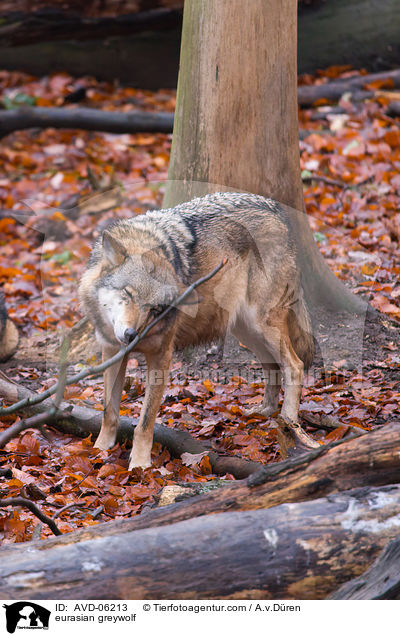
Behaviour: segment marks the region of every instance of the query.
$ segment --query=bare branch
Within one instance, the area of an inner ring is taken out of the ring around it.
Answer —
[[[0,507],[15,506],[23,506],[28,508],[39,520],[48,525],[52,532],[57,536],[62,534],[57,525],[52,518],[49,517],[39,509],[37,505],[30,500],[22,497],[16,497],[12,498],[0,499]]]
[[[208,445],[191,436],[189,432],[175,429],[157,422],[154,429],[154,441],[167,448],[173,457],[181,457],[182,453],[199,454],[207,450],[213,473],[221,475],[232,474],[238,479],[242,479],[259,470],[262,464],[235,456],[221,455],[217,452],[210,449]],[[100,411],[79,404],[63,401],[54,416],[54,420],[50,420],[50,425],[59,431],[73,436],[86,437],[91,434],[97,436],[100,430],[102,415]],[[30,398],[35,394],[25,387],[20,385],[17,387],[0,377],[0,394],[10,401],[16,395],[22,398]],[[121,443],[131,441],[134,429],[138,421],[135,417],[121,416],[116,440]],[[37,414],[47,414],[52,405],[51,398],[42,402],[23,408]],[[10,426],[11,436],[19,434]]]
[[[64,506],[57,511],[55,513],[53,516],[53,520],[60,516],[62,513],[72,508],[77,507],[82,507],[82,504],[80,503],[71,503]]]
[[[67,360],[70,344],[70,340],[67,335],[63,340],[61,347],[60,362],[60,372],[59,379],[56,385],[56,396],[54,401],[47,412],[37,414],[25,420],[22,420],[9,427],[0,434],[0,448],[2,448],[12,439],[25,430],[31,428],[40,428],[45,424],[53,423],[57,418],[58,411],[63,398],[67,379],[66,375],[68,363]]]
[[[31,428],[41,428],[42,425],[54,422],[57,418],[57,409],[51,406],[48,412],[36,414],[26,420],[22,420],[5,429],[0,435],[0,448],[2,448],[12,439],[25,430]]]
[[[99,375],[106,369],[122,359],[126,355],[132,351],[135,347],[157,323],[161,321],[171,310],[182,304],[185,300],[194,290],[217,274],[226,263],[226,258],[207,275],[199,279],[192,284],[159,315],[148,324],[136,337],[130,344],[125,347],[121,347],[120,351],[106,361],[96,366],[87,368],[65,380],[65,386],[76,383],[87,377]],[[0,416],[13,413],[24,407],[41,402],[57,392],[59,388],[60,380],[57,383],[42,393],[38,394],[31,398],[23,399],[9,407],[0,408]]]

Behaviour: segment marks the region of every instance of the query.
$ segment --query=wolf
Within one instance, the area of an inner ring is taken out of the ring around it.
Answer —
[[[15,325],[8,317],[7,311],[3,295],[0,292],[0,362],[5,361],[13,355],[17,349],[19,341],[18,331]]]
[[[173,351],[218,340],[230,332],[259,358],[265,377],[265,398],[256,411],[267,417],[278,410],[280,384],[283,375],[285,391],[281,415],[286,420],[297,422],[304,370],[310,366],[313,358],[313,340],[310,320],[301,285],[294,242],[287,213],[276,201],[252,194],[216,192],[169,209],[151,211],[131,219],[120,220],[102,232],[92,250],[87,269],[81,278],[79,293],[83,311],[95,328],[97,340],[101,344],[103,361],[107,360],[135,338],[141,329],[195,281],[213,271],[224,258],[227,264],[188,298],[188,305],[173,308],[134,348],[144,354],[147,366],[145,398],[136,430],[128,469],[150,467],[154,423],[166,385]],[[101,430],[95,444],[99,449],[109,449],[115,445],[121,397],[128,355],[107,369],[104,374],[104,410]]]

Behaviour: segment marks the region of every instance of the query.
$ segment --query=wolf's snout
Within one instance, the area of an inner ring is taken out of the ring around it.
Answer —
[[[128,343],[132,342],[137,335],[139,333],[133,328],[127,328],[124,333],[124,340]]]

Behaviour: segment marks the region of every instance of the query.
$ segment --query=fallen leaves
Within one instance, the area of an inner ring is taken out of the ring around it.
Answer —
[[[0,218],[0,281],[12,316],[23,334],[41,333],[44,339],[75,323],[79,314],[76,284],[98,231],[117,218],[125,218],[161,204],[168,167],[171,136],[158,134],[117,135],[56,130],[19,131],[4,139],[0,153],[3,171],[0,177],[1,209],[12,209],[15,218]],[[400,135],[397,121],[384,115],[385,95],[363,102],[341,101],[339,114],[328,104],[300,111],[300,125],[306,132],[300,144],[305,201],[315,239],[332,270],[358,293],[369,296],[372,306],[400,321],[400,176]],[[57,521],[63,533],[107,520],[139,514],[145,507],[154,505],[162,488],[182,482],[214,480],[207,452],[172,458],[167,450],[154,443],[151,469],[127,471],[129,450],[117,445],[109,451],[94,449],[92,439],[77,440],[50,430],[46,432],[28,430],[0,452],[0,466],[6,470],[0,480],[0,495],[35,498],[48,516],[59,514]],[[185,431],[208,444],[212,450],[264,463],[278,459],[276,431],[263,416],[246,416],[244,408],[262,403],[263,384],[235,376],[222,383],[210,377],[171,380],[160,413],[161,422]],[[386,370],[399,371],[400,359],[395,342],[387,342],[384,359],[361,372],[351,368],[351,361],[340,349],[331,364],[335,379],[315,378],[304,388],[300,414],[318,418],[329,417],[341,424],[333,430],[310,427],[319,442],[339,440],[354,426],[366,429],[400,413],[399,386]],[[61,73],[38,79],[19,73],[0,73],[3,104],[11,108],[26,99],[40,106],[64,105],[75,91],[84,88],[84,102],[92,107],[110,109],[174,110],[175,98],[173,91],[142,91]],[[27,509],[0,510],[0,532],[5,543],[24,541],[51,534]],[[136,360],[130,360],[121,413],[137,417],[143,398],[143,379]],[[65,398],[101,410],[103,390],[101,378],[66,388]],[[31,365],[14,370],[14,380],[32,383],[40,391],[55,380]],[[108,207],[94,199],[91,183],[105,178],[121,186]],[[303,78],[306,83],[358,74],[347,67],[333,67],[317,78]],[[66,212],[76,207],[77,201],[85,201],[75,218]],[[48,235],[49,221],[59,232]],[[10,425],[9,417],[0,427]]]
[[[400,138],[397,121],[385,115],[385,100],[378,96],[367,101],[339,103],[346,113],[337,113],[337,107],[327,106],[300,111],[300,125],[309,132],[300,143],[302,168],[325,177],[326,182],[305,182],[304,192],[307,211],[312,217],[314,231],[325,236],[326,240],[318,242],[321,251],[336,274],[353,287],[355,293],[366,293],[360,288],[367,277],[375,281],[374,291],[381,291],[387,302],[380,299],[371,303],[395,319],[400,319],[398,302],[393,302],[391,292],[397,281],[400,258],[398,220],[400,185],[398,170],[400,155]],[[345,186],[339,189],[327,179],[341,181]],[[312,82],[307,75],[306,83]],[[349,76],[346,70],[343,77]],[[360,252],[360,247],[367,251]]]

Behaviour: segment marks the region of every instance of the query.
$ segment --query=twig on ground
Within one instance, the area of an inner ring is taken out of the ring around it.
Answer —
[[[0,433],[0,448],[2,448],[12,439],[25,430],[31,428],[41,429],[42,425],[52,423],[56,417],[57,409],[50,408],[49,412],[40,413],[34,415],[28,419],[17,422]]]
[[[302,177],[303,184],[304,183],[309,183],[313,181],[321,182],[326,183],[326,184],[343,188],[349,187],[349,185],[344,182],[332,179],[323,175],[319,175],[311,174],[313,175]]]
[[[77,507],[81,507],[81,504],[79,503],[71,503],[64,506],[55,512],[52,518],[53,520],[60,516],[63,512],[72,508]]]
[[[230,473],[238,479],[242,479],[259,470],[263,464],[233,456],[220,455],[215,451],[210,449],[207,445],[192,437],[189,432],[172,428],[156,422],[154,430],[154,441],[167,448],[173,457],[179,457],[185,452],[197,454],[207,451],[213,473],[223,475]],[[51,421],[51,426],[62,433],[79,437],[86,437],[91,434],[96,437],[99,433],[102,417],[102,412],[88,407],[63,401],[55,415],[55,419]],[[28,398],[36,395],[25,387],[20,385],[16,386],[0,378],[0,395],[4,395],[9,402],[14,396]],[[132,440],[132,436],[138,419],[126,416],[121,416],[117,434],[117,441],[121,443]],[[51,399],[29,406],[25,406],[23,410],[29,410],[37,414],[45,414],[52,405]]]
[[[350,428],[354,434],[361,435],[367,434],[369,431],[361,428],[350,423],[343,423],[334,419],[330,415],[324,414],[317,414],[301,411],[300,415],[302,419],[311,425],[317,428],[326,430],[331,431],[341,427],[346,426]]]
[[[303,183],[310,183],[313,181],[320,182],[337,187],[344,189],[358,188],[374,180],[374,176],[372,175],[366,178],[360,182],[355,184],[345,182],[333,179],[324,175],[311,174],[310,176],[306,176],[302,177]]]
[[[15,497],[13,498],[0,499],[0,507],[4,507],[13,506],[13,507],[22,506],[27,507],[39,520],[48,525],[52,532],[57,536],[62,534],[57,525],[51,517],[49,517],[44,513],[31,501],[22,497]]]
[[[93,464],[91,467],[83,477],[83,478],[78,481],[71,489],[66,492],[69,493],[71,492],[80,486],[85,480],[93,471],[94,469]],[[97,458],[97,455],[96,456]]]
[[[44,424],[48,424],[52,422],[56,419],[58,410],[63,398],[66,384],[67,361],[70,342],[69,337],[65,337],[61,345],[60,366],[60,370],[59,381],[54,385],[56,396],[48,411],[43,413],[37,414],[25,420],[22,420],[9,427],[0,434],[0,448],[2,448],[12,439],[25,430],[31,428],[41,429]]]

